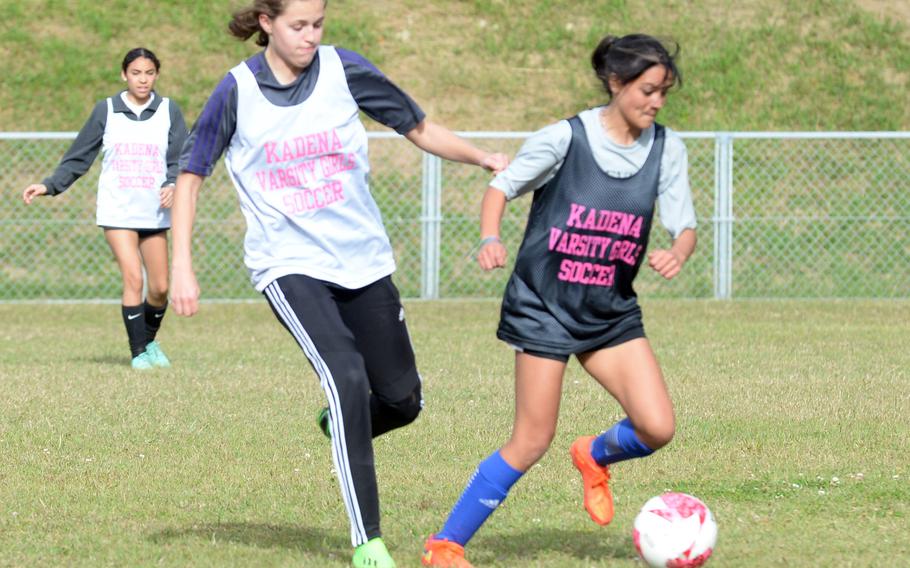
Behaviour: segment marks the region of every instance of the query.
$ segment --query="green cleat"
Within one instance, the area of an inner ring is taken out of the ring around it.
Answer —
[[[149,358],[154,366],[164,368],[168,368],[172,365],[169,360],[160,348],[160,344],[154,340],[147,344],[145,353]]]
[[[147,370],[151,369],[155,366],[147,351],[137,356],[132,359],[131,364],[132,368],[136,370]]]
[[[323,407],[319,412],[317,416],[317,420],[319,428],[327,438],[331,439],[331,432],[330,413],[328,407]]]
[[[396,564],[390,555],[381,537],[377,537],[372,539],[356,548],[353,556],[352,563],[355,568],[395,568]]]

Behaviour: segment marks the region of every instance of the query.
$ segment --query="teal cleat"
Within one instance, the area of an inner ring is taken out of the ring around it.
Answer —
[[[172,365],[161,349],[160,344],[154,340],[147,344],[145,353],[149,358],[154,366],[162,368],[168,368]]]
[[[356,568],[395,568],[396,564],[390,555],[381,537],[377,537],[372,539],[356,548],[352,560],[352,565]]]
[[[152,369],[155,365],[148,352],[146,351],[137,356],[132,359],[131,364],[132,368],[136,370],[147,370]]]
[[[323,434],[328,438],[331,439],[332,435],[331,430],[330,413],[328,407],[324,407],[318,412],[317,419],[318,425]]]

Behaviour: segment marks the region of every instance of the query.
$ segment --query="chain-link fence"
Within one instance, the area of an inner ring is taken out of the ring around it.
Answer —
[[[910,296],[910,133],[681,133],[688,148],[690,181],[699,222],[699,247],[681,275],[668,283],[644,267],[635,287],[645,297],[866,297],[889,298]],[[65,194],[24,207],[19,196],[26,185],[40,181],[53,170],[75,134],[71,133],[0,133],[0,181],[5,199],[0,202],[0,301],[85,300],[118,299],[122,283],[115,263],[94,218],[98,163]],[[395,278],[403,296],[430,298],[491,297],[501,295],[509,270],[483,274],[469,256],[478,239],[479,204],[489,178],[477,168],[446,162],[424,154],[395,134],[370,133],[371,185],[395,249],[398,268]],[[193,245],[197,274],[205,299],[242,299],[255,297],[242,262],[242,239],[245,228],[233,188],[222,166],[202,188]],[[503,224],[503,238],[514,259],[531,199],[527,196],[510,203]],[[462,133],[482,147],[514,154],[528,133]],[[656,222],[651,248],[669,246],[668,234]]]

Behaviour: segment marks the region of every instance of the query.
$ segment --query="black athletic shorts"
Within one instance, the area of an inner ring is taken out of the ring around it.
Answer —
[[[139,229],[135,228],[115,227],[105,226],[99,226],[103,229],[122,230],[129,230],[134,231],[137,233],[140,240],[152,236],[163,233],[169,230],[169,228]]]
[[[643,326],[639,321],[638,325],[633,326],[623,331],[622,333],[595,347],[587,350],[581,353],[586,353],[616,346],[634,339],[646,337]],[[536,348],[532,349],[523,348],[510,343],[514,350],[535,356],[563,362],[567,362],[572,354],[578,355],[580,353],[572,353],[558,352],[554,351],[550,352]]]

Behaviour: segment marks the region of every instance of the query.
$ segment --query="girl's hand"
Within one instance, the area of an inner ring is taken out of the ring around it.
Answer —
[[[500,268],[505,266],[507,253],[506,249],[499,239],[495,239],[485,243],[481,247],[477,257],[478,262],[481,268],[485,271],[489,271],[495,268]]]
[[[648,263],[650,267],[667,280],[669,280],[676,276],[681,271],[684,261],[679,255],[671,250],[654,250],[648,254]]]
[[[23,200],[26,205],[30,205],[33,199],[39,196],[46,195],[48,192],[48,188],[43,184],[32,184],[27,187],[24,191],[22,195]]]
[[[485,156],[481,163],[482,167],[495,174],[499,173],[508,167],[510,160],[506,154],[500,153],[490,153]]]
[[[174,193],[175,185],[167,185],[169,186],[162,187],[159,192],[160,202],[162,208],[171,208],[173,204],[174,198]]]
[[[184,269],[176,268],[172,270],[171,283],[171,304],[174,308],[177,314],[183,316],[193,316],[198,310],[198,301],[200,294],[200,289],[194,273],[192,269]]]

